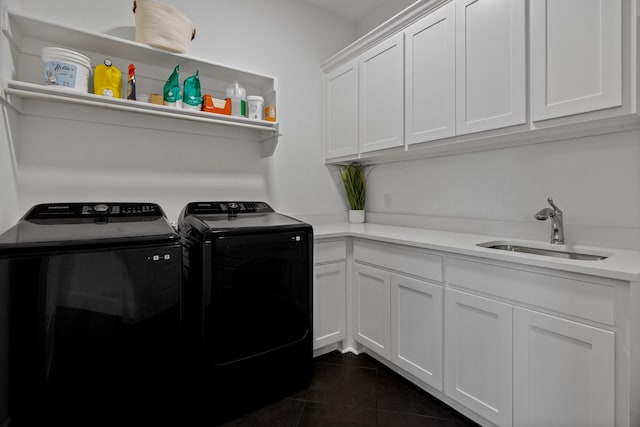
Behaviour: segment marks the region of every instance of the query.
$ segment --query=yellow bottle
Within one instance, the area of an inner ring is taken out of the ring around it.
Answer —
[[[111,60],[105,59],[103,64],[96,66],[94,77],[94,94],[116,98],[121,98],[122,80],[122,74],[120,70],[112,64]]]

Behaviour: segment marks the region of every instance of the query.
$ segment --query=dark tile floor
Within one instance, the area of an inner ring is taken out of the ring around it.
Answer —
[[[228,423],[224,427],[300,426],[320,426],[325,427],[356,426],[403,427],[426,426],[467,427],[478,425],[366,355],[357,356],[349,353],[343,355],[336,351],[315,359],[313,379],[310,386],[293,394],[288,397]]]

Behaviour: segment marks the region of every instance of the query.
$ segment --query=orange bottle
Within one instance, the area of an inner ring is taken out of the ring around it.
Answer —
[[[264,112],[264,120],[272,122],[276,122],[276,109],[274,105],[269,105],[265,107]]]

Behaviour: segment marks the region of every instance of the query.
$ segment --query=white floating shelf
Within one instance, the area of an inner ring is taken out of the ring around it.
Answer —
[[[210,93],[216,97],[223,97],[227,86],[235,80],[240,81],[250,94],[259,94],[265,98],[265,104],[277,105],[277,78],[236,68],[186,55],[169,52],[132,41],[104,34],[69,27],[41,19],[10,12],[5,7],[2,11],[2,32],[9,42],[13,54],[15,71],[12,80],[4,81],[0,87],[0,93],[18,112],[64,119],[84,120],[108,124],[229,137],[264,143],[262,150],[266,156],[273,154],[279,135],[279,123],[193,110],[178,109],[162,105],[105,97],[84,92],[40,84],[42,77],[42,47],[55,46],[77,51],[90,57],[93,64],[99,63],[105,58],[112,58],[122,64],[136,63],[138,83],[154,93],[161,92],[165,80],[177,64],[187,73],[199,71],[203,93]],[[65,108],[54,108],[64,102]],[[99,109],[103,112],[97,115],[94,109]],[[142,114],[148,119],[139,119]]]
[[[107,97],[51,86],[47,86],[11,80],[6,83],[5,94],[23,98],[70,103],[85,106],[102,108],[163,117],[196,121],[206,123],[232,126],[277,133],[277,122],[271,122],[205,112],[193,110],[179,109],[167,106],[143,102]]]

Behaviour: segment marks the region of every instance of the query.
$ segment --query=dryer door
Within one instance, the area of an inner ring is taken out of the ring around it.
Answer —
[[[213,270],[211,283],[205,284],[204,295],[204,330],[205,347],[216,365],[225,365],[299,342],[310,333],[310,236],[302,230],[264,234],[222,236],[215,240],[213,251]]]

